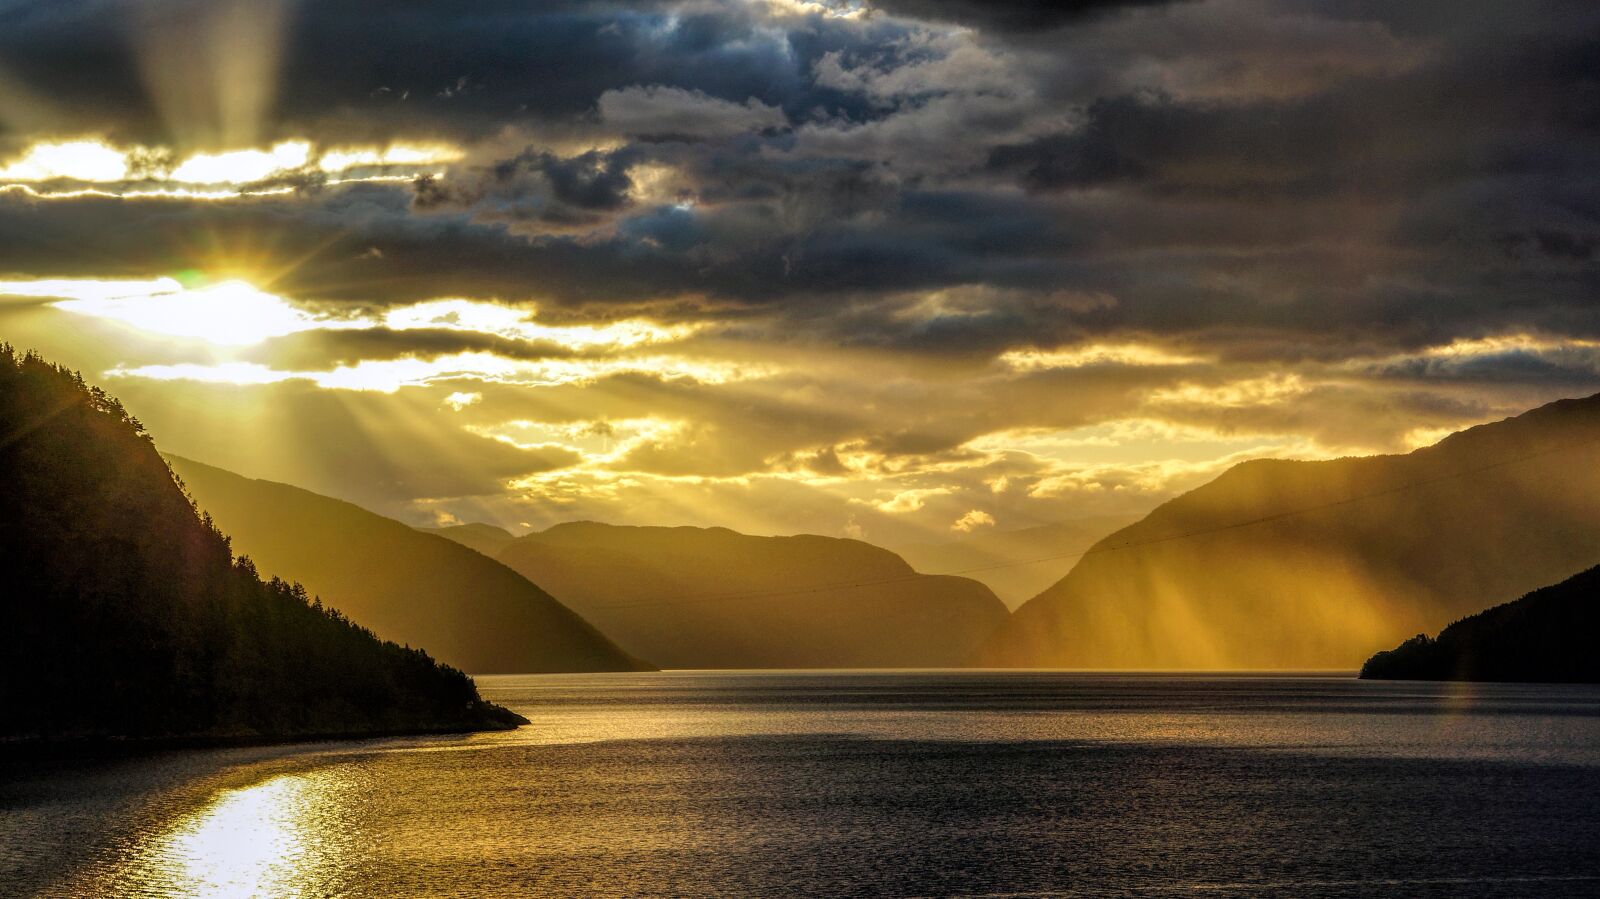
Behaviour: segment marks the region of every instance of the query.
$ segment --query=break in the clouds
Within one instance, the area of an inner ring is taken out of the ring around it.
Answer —
[[[1101,0],[1053,4],[964,0],[565,0],[548,4],[249,0],[56,0],[0,3],[0,323],[4,336],[74,364],[124,397],[170,450],[348,497],[416,521],[482,518],[530,527],[570,518],[863,535],[893,541],[1140,508],[1253,455],[1312,457],[1407,449],[1467,424],[1600,387],[1600,12],[1581,2],[1372,4],[1361,0]]]

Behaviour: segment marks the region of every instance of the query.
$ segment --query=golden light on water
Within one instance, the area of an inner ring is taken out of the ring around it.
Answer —
[[[181,881],[208,894],[248,896],[279,893],[291,887],[298,873],[298,865],[306,850],[303,828],[312,791],[303,777],[284,776],[254,787],[225,793],[212,807],[179,826],[159,851],[182,862]]]
[[[334,895],[347,885],[349,870],[339,862],[352,856],[360,840],[352,819],[354,782],[347,766],[332,766],[301,774],[283,774],[248,787],[223,790],[205,806],[134,844],[114,880],[131,888],[132,894],[189,897],[262,897]]]

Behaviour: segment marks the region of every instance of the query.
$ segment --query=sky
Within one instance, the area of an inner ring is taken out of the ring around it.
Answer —
[[[1586,2],[1307,0],[671,0],[454,3],[444,0],[0,0],[0,338],[70,365],[123,400],[166,451],[350,500],[417,525],[486,520],[520,531],[575,519],[926,541],[1151,507],[1249,457],[1320,458],[1411,450],[1459,428],[1600,388],[1600,7]]]

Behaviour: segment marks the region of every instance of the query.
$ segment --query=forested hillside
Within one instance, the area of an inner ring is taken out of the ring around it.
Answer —
[[[386,643],[285,580],[262,580],[251,561],[234,557],[228,538],[192,506],[140,424],[110,395],[40,358],[0,345],[0,553],[5,586],[0,604],[0,736],[66,739],[188,737],[251,739],[478,729],[510,726],[521,719],[480,699],[470,677],[432,660],[423,650]]]

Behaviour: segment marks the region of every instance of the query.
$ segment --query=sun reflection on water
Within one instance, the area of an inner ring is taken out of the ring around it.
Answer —
[[[270,897],[335,895],[348,888],[354,851],[359,842],[359,829],[352,820],[356,782],[348,765],[308,772],[275,776],[247,787],[222,790],[209,804],[133,845],[116,880],[136,895],[211,897]]]

